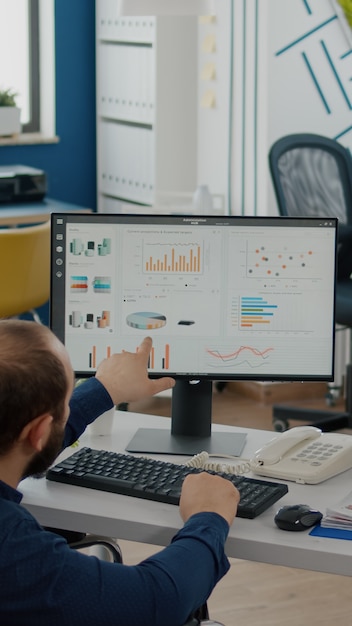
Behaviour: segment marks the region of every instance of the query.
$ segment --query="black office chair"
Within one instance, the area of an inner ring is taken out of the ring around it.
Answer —
[[[274,143],[269,152],[269,165],[279,211],[281,216],[337,217],[339,221],[336,296],[336,323],[345,328],[352,328],[352,282],[350,278],[352,271],[352,158],[350,152],[335,140],[315,134],[302,133],[284,136]],[[345,427],[352,427],[352,365],[348,365],[345,378],[345,412],[322,411],[310,409],[299,409],[285,405],[273,405],[273,425],[275,430],[282,431],[289,427],[289,420],[308,420],[325,431],[336,430]],[[328,393],[327,398],[332,400]]]

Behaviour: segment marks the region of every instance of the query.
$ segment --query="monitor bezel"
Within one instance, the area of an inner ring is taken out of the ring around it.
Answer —
[[[332,327],[332,361],[331,374],[305,374],[301,376],[281,374],[242,374],[233,372],[229,374],[223,373],[217,374],[213,372],[208,374],[196,372],[175,372],[171,370],[156,372],[149,372],[150,378],[158,378],[166,376],[171,376],[177,380],[224,381],[292,382],[330,382],[334,381],[335,357],[335,313],[336,291],[337,259],[338,219],[334,217],[329,218],[309,217],[269,216],[250,216],[202,215],[198,216],[163,214],[128,214],[94,213],[55,212],[51,214],[51,270],[50,293],[50,305],[49,309],[50,327],[56,336],[65,344],[65,324],[63,328],[63,334],[58,332],[55,309],[56,305],[54,294],[54,272],[56,271],[54,246],[55,220],[60,217],[67,223],[90,223],[103,218],[105,223],[122,223],[126,224],[143,223],[149,224],[154,222],[160,225],[164,221],[170,225],[184,223],[193,225],[204,224],[215,225],[220,222],[224,226],[231,223],[237,222],[243,225],[278,225],[285,221],[288,226],[316,227],[320,224],[324,228],[329,221],[329,228],[335,229],[334,281]],[[75,370],[75,375],[79,378],[89,378],[95,375],[95,370]]]

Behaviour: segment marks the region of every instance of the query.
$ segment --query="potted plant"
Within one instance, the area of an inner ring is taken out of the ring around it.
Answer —
[[[16,99],[17,93],[11,89],[7,89],[0,89],[0,136],[11,136],[20,133],[21,127],[20,119],[21,109],[16,106]]]

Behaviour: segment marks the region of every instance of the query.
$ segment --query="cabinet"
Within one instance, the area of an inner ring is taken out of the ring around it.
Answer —
[[[196,186],[197,157],[197,17],[117,17],[115,0],[97,0],[96,23],[97,93],[97,165],[98,211],[119,212],[122,204],[127,202],[155,207],[163,194],[193,192]]]

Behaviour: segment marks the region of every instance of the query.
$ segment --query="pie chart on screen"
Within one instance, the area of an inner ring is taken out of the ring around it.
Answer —
[[[153,312],[136,312],[128,315],[126,319],[127,325],[134,328],[146,330],[151,330],[160,328],[166,325],[166,316],[162,314]]]

